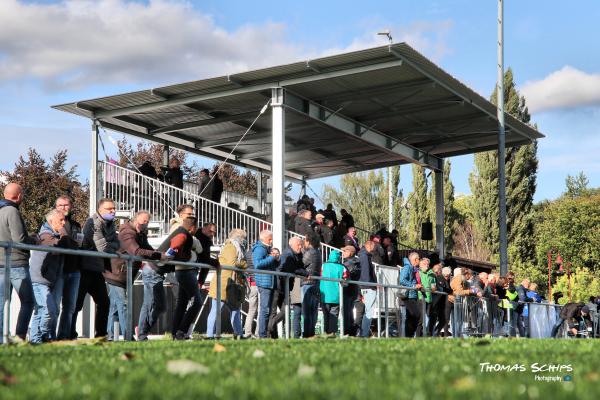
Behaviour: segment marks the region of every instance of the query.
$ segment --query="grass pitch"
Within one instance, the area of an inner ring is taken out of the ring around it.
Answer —
[[[179,342],[167,341],[105,343],[92,341],[85,344],[61,343],[38,346],[25,345],[0,348],[0,399],[179,399],[198,398],[221,399],[430,399],[593,399],[600,399],[600,340],[490,340],[484,339],[462,340],[422,339],[361,340],[357,339],[335,340],[241,341],[228,340]]]

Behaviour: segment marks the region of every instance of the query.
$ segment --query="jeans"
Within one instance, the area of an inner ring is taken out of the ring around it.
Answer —
[[[21,305],[17,320],[16,331],[16,335],[22,339],[26,338],[27,332],[35,304],[35,299],[28,265],[12,266],[10,270],[10,278],[11,290],[8,292],[11,293],[13,286],[20,300]],[[4,289],[5,269],[2,265],[0,269],[0,344],[3,340],[4,303]]]
[[[116,337],[118,341],[118,338],[121,332],[127,337],[127,327],[126,320],[127,304],[126,289],[109,283],[108,285],[107,283],[110,302],[110,304],[107,327],[108,340],[112,340]],[[119,326],[119,332],[114,332],[114,322],[118,320]]]
[[[82,310],[86,295],[89,293],[96,305],[95,328],[95,337],[100,337],[108,335],[106,331],[110,304],[107,291],[106,284],[101,272],[82,270],[81,272],[76,305],[71,324],[71,338],[77,338],[77,334],[75,330],[78,313]]]
[[[80,279],[80,271],[74,271],[76,272],[63,273],[62,302],[62,308],[58,325],[57,340],[75,339],[71,337],[73,316],[75,312],[77,298]]]
[[[565,320],[566,319],[558,318],[556,323],[553,327],[551,333],[551,337],[554,338],[555,338],[558,332],[558,331],[564,322]]]
[[[293,338],[300,338],[302,335],[301,319],[302,313],[302,308],[301,304],[291,304],[292,322],[292,334]]]
[[[241,309],[233,309],[223,301],[221,301],[221,307],[228,307],[230,311],[230,321],[234,331],[234,335],[241,336],[243,334],[241,322]],[[211,309],[207,321],[207,337],[214,337],[215,333],[217,313],[217,300],[212,297]]]
[[[52,330],[53,326],[57,326],[55,322],[58,316],[58,309],[55,300],[54,294],[51,287],[40,283],[33,283],[32,285],[35,298],[35,307],[33,317],[31,323],[30,342],[34,344],[38,344],[43,342],[47,342],[54,339],[54,333]]]
[[[375,306],[375,303],[377,298],[376,294],[376,290],[372,289],[361,289],[362,294],[365,307],[365,311],[362,319],[361,330],[361,337],[369,337],[373,310]]]
[[[339,308],[339,304],[326,303],[322,304],[324,322],[324,327],[325,333],[329,334],[333,334],[337,333],[338,327]]]
[[[250,336],[254,333],[256,336],[258,332],[258,323],[255,330],[252,329],[254,320],[256,316],[258,309],[259,296],[258,292],[258,288],[255,286],[250,286],[248,311],[245,322],[244,328],[244,332],[245,336]]]
[[[258,289],[259,293],[259,308],[258,329],[260,338],[267,338],[267,334],[268,322],[271,306],[271,300],[274,289],[263,288],[259,287]]]
[[[302,313],[304,320],[303,338],[315,336],[315,328],[318,316],[318,310],[320,299],[320,292],[318,284],[309,284],[302,286]]]
[[[149,332],[160,316],[166,309],[164,287],[163,289],[164,276],[157,273],[149,266],[145,266],[142,270],[142,278],[144,286],[143,304],[141,308],[138,326],[138,340],[146,340]]]
[[[174,339],[178,331],[180,331],[187,335],[190,326],[195,320],[202,305],[202,299],[198,285],[198,270],[194,269],[192,270],[180,270],[175,272],[179,287],[177,296],[176,307],[173,318],[172,332]],[[193,303],[187,308],[191,298]]]

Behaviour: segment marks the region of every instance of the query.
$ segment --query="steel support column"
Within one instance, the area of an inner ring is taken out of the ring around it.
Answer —
[[[498,138],[498,157],[499,211],[499,232],[500,272],[500,276],[505,276],[508,271],[507,240],[506,192],[505,186],[506,182],[505,177],[505,138],[504,105],[504,74],[503,23],[503,0],[498,0],[498,66],[497,89],[497,116],[499,125]]]
[[[98,158],[99,126],[95,119],[92,123],[92,154],[90,179],[89,190],[89,216],[93,215],[96,211],[96,206],[98,199]]]
[[[271,103],[272,111],[272,200],[273,246],[282,250],[285,242],[284,235],[285,231],[284,226],[284,181],[285,149],[285,120],[284,97],[284,89],[280,87],[272,88],[272,99]]]
[[[264,214],[263,192],[263,181],[262,172],[259,170],[256,175],[257,187],[258,213],[263,214]]]
[[[394,195],[392,185],[393,185],[392,178],[392,167],[387,167],[388,187],[388,225],[387,229],[390,233],[394,228],[393,207],[393,203]]]
[[[436,249],[441,259],[445,257],[444,223],[445,216],[444,208],[444,188],[443,184],[444,174],[444,170],[440,171],[435,171],[434,179],[435,189],[435,199],[436,223],[435,227],[436,245]]]

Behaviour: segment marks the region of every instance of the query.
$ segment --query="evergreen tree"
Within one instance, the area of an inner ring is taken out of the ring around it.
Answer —
[[[425,222],[429,219],[428,195],[427,184],[427,180],[424,168],[418,165],[414,164],[412,166],[413,182],[413,190],[409,197],[408,212],[407,238],[410,245],[417,246],[420,244],[421,232],[421,224]]]
[[[536,188],[536,177],[538,164],[537,155],[537,142],[519,147],[507,149],[505,161],[506,171],[507,224],[510,262],[532,262],[535,258],[535,250],[534,243],[531,239],[533,235],[533,198]],[[473,204],[474,225],[481,235],[489,251],[495,256],[499,251],[499,229],[497,157],[497,151],[475,154],[475,168],[469,179],[472,192],[475,200]],[[508,69],[504,75],[505,96],[505,112],[525,123],[530,123],[530,116],[524,98],[518,92],[514,83],[512,70]],[[492,103],[496,104],[496,90],[491,97]]]

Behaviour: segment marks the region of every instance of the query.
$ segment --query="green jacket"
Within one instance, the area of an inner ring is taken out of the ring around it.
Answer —
[[[418,299],[422,299],[425,294],[425,301],[430,304],[432,299],[431,289],[432,285],[436,283],[435,275],[431,269],[425,273],[419,271],[421,282],[422,287],[427,291],[424,294],[422,290],[418,291]]]
[[[322,277],[341,279],[343,279],[344,267],[341,263],[342,255],[339,250],[333,250],[329,255],[328,261],[322,265]],[[339,283],[331,281],[320,281],[320,285],[321,303],[340,304],[339,291]]]

